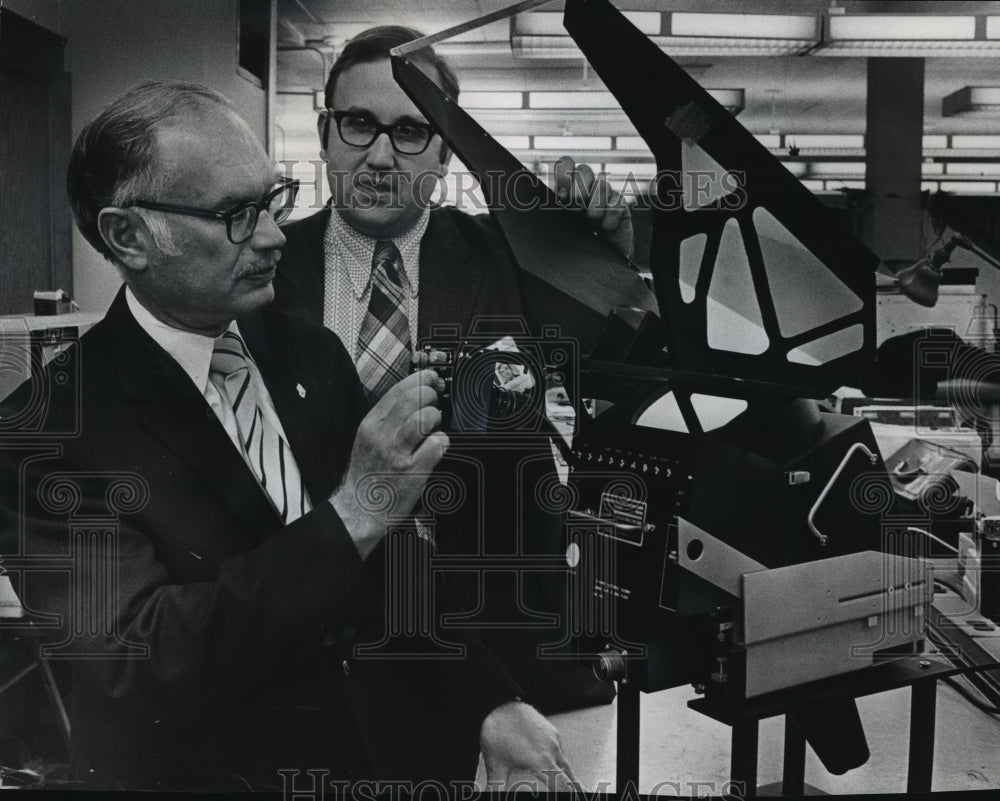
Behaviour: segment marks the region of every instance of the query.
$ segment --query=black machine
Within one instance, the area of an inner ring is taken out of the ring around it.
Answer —
[[[558,206],[552,192],[441,91],[408,56],[443,33],[397,49],[392,60],[397,80],[461,159],[475,174],[523,278],[529,334],[536,343],[544,326],[558,325],[562,337],[576,342],[581,357],[576,384],[570,388],[579,421],[568,458],[567,559],[574,591],[572,627],[581,653],[595,657],[606,675],[648,692],[692,682],[725,705],[862,667],[882,652],[911,651],[922,638],[922,610],[930,591],[929,576],[919,562],[884,553],[893,533],[894,494],[867,420],[824,413],[817,402],[842,385],[855,385],[874,360],[876,256],[852,236],[832,232],[828,212],[748,131],[606,0],[566,0],[565,27],[651,149],[659,169],[646,200],[653,218],[650,264],[652,293],[631,264],[583,229],[578,212]],[[854,708],[825,711],[832,747],[822,748],[803,727],[827,767],[840,772],[863,762],[868,753]]]

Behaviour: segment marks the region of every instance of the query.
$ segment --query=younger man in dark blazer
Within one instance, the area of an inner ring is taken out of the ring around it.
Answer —
[[[332,196],[328,208],[284,227],[287,240],[275,286],[276,306],[335,331],[359,365],[367,358],[363,329],[376,282],[372,257],[388,240],[399,254],[399,313],[406,323],[410,351],[445,326],[465,336],[485,329],[500,335],[520,332],[514,321],[524,316],[518,277],[489,215],[471,215],[452,207],[431,208],[430,194],[447,171],[450,150],[392,77],[389,50],[421,36],[417,31],[395,25],[369,29],[348,42],[329,73],[318,131]],[[462,602],[472,611],[465,624],[478,633],[544,712],[608,701],[614,695],[610,684],[595,681],[588,667],[567,662],[568,651],[553,657],[554,645],[566,641],[566,570],[476,571],[474,556],[531,562],[535,556],[556,563],[564,553],[561,516],[538,503],[537,497],[558,480],[548,440],[507,438],[485,447],[456,444],[438,471],[458,478],[465,505],[449,518],[439,516],[434,532],[440,554],[465,558],[471,569],[451,576]],[[590,200],[583,213],[628,256],[632,248],[632,230],[627,206],[583,165],[578,168],[565,157],[555,165],[559,196],[568,202],[578,189]],[[448,64],[428,48],[412,55],[450,98],[458,101],[458,80]]]

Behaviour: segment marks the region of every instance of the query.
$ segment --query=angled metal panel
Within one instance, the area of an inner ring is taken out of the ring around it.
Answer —
[[[587,228],[582,212],[559,205],[553,192],[486,132],[470,115],[454,102],[406,55],[393,54],[393,71],[397,81],[465,165],[475,172],[493,217],[499,227],[512,260],[519,269],[523,301],[533,334],[544,325],[558,324],[562,337],[578,339],[582,353],[589,353],[613,308],[619,304],[656,312],[658,308],[652,292],[627,260]]]
[[[854,237],[834,228],[829,211],[685,71],[605,0],[567,0],[564,25],[655,155],[660,176],[653,199],[654,217],[651,263],[659,306],[671,329],[670,351],[677,369],[780,384],[803,395],[819,396],[841,385],[852,385],[875,357],[874,271],[879,259]],[[697,177],[684,172],[685,159],[708,164],[708,202],[697,208],[685,208],[683,193]],[[718,347],[711,339],[713,321],[732,324],[738,352]],[[833,314],[823,306],[822,291],[837,291],[847,313]],[[755,298],[746,299],[743,287],[749,287]],[[733,300],[752,310],[733,309]],[[759,343],[742,331],[761,335]],[[796,297],[807,306],[795,310]],[[783,265],[774,260],[775,252],[785,260]]]

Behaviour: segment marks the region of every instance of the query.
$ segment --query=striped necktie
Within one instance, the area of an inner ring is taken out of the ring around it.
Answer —
[[[256,397],[248,365],[249,356],[242,338],[234,331],[228,331],[216,341],[211,360],[209,378],[233,411],[240,442],[255,476],[284,522],[291,522],[306,512],[301,476],[285,440],[264,415]]]
[[[402,269],[402,258],[397,248],[391,240],[380,240],[376,243],[372,263],[372,286],[368,310],[361,326],[358,341],[358,357],[356,363],[358,374],[373,400],[381,397],[389,388],[407,375],[410,369],[412,348],[404,294],[400,273]]]

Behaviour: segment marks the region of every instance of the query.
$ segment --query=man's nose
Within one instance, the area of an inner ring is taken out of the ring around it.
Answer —
[[[390,167],[394,165],[395,161],[395,151],[393,147],[388,132],[381,132],[367,149],[366,160],[371,167],[376,168]]]
[[[286,238],[269,212],[263,211],[259,214],[253,238],[255,246],[259,249],[269,249],[280,248],[285,244]]]

